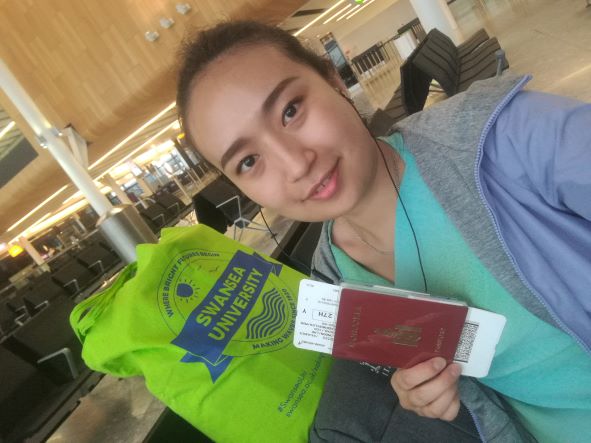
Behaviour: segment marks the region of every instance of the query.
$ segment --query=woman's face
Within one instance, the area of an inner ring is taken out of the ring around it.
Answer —
[[[375,175],[377,156],[374,142],[354,109],[338,90],[308,66],[295,62],[271,45],[255,45],[232,50],[210,63],[194,82],[189,102],[186,126],[205,158],[227,175],[245,194],[258,203],[286,217],[303,221],[321,221],[335,218],[353,210],[371,186]]]

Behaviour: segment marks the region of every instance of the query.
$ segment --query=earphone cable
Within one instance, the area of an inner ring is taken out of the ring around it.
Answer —
[[[427,282],[421,255],[415,230],[413,225],[408,214],[406,207],[401,196],[399,188],[394,179],[387,163],[385,156],[380,147],[377,139],[372,136],[383,161],[387,172],[396,192],[398,199],[402,205],[403,211],[408,222],[412,233],[416,248],[425,290],[426,293],[428,293],[428,289]]]
[[[427,282],[419,246],[415,230],[403,201],[401,197],[399,189],[394,180],[387,163],[385,156],[380,147],[377,139],[372,134],[365,119],[361,116],[352,99],[345,94],[340,88],[335,88],[338,93],[351,105],[363,124],[369,135],[374,141],[376,147],[380,153],[384,163],[387,172],[396,192],[398,198],[401,204],[406,218],[409,224],[414,240],[422,276],[425,290],[425,292],[428,292]]]

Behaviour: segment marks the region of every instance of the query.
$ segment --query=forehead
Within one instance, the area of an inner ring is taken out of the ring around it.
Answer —
[[[208,148],[213,144],[227,146],[240,130],[242,125],[247,125],[251,119],[256,118],[265,99],[278,83],[288,77],[293,77],[310,82],[325,82],[311,67],[292,60],[276,47],[269,45],[253,45],[233,49],[212,61],[194,81],[190,94],[187,127],[198,146],[208,158]]]

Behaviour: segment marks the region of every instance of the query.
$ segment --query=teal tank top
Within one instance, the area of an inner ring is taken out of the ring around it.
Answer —
[[[591,359],[570,336],[534,316],[513,299],[482,264],[466,243],[421,177],[411,153],[405,148],[401,135],[397,133],[385,140],[401,155],[406,165],[400,189],[401,196],[415,231],[430,294],[459,298],[472,306],[502,314],[508,319],[488,376],[479,380],[504,395],[526,427],[541,442],[591,442]],[[423,292],[425,290],[416,247],[407,218],[399,201],[397,205],[395,236],[395,287]],[[332,252],[345,281],[393,286],[391,282],[371,272],[352,260],[341,250],[331,243]]]

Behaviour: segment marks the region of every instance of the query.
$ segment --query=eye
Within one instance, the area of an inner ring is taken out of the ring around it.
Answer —
[[[247,172],[254,166],[258,158],[258,155],[248,155],[239,162],[237,166],[237,173],[240,174]]]
[[[289,103],[284,109],[282,115],[282,123],[284,126],[288,124],[296,115],[300,105],[299,101],[301,100],[297,99]]]

